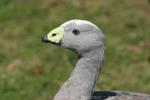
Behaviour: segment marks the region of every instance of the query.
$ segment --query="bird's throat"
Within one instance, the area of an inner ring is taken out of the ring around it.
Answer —
[[[91,51],[79,58],[74,70],[73,71],[71,74],[71,76],[69,78],[63,85],[58,92],[54,98],[54,100],[88,100],[93,92],[97,78],[98,78],[100,67],[100,65],[102,62],[104,52],[103,47],[101,47]]]

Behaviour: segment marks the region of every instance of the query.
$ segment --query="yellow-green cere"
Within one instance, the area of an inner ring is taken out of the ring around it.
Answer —
[[[48,39],[52,42],[57,43],[59,43],[62,38],[63,38],[64,34],[64,28],[60,26],[61,27],[58,27],[54,29],[47,34]]]

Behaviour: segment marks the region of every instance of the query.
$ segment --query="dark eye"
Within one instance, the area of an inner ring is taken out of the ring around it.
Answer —
[[[71,32],[75,35],[79,35],[80,33],[81,32],[77,29],[75,29]]]

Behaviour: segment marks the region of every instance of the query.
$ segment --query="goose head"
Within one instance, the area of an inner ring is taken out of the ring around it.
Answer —
[[[90,51],[91,50],[98,47],[103,45],[104,36],[101,30],[94,24],[88,21],[84,20],[71,20],[62,24],[56,28],[50,31],[49,33],[42,37],[42,42],[49,43],[51,43],[63,47],[61,48],[66,48],[73,51],[77,52],[79,54]]]

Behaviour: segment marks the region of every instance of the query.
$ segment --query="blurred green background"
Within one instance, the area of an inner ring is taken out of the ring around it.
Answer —
[[[94,23],[101,28],[104,32],[106,36],[106,47],[105,58],[104,63],[102,67],[101,76],[97,83],[96,90],[122,90],[136,92],[141,92],[150,94],[150,1],[146,0],[0,0],[0,100],[46,100],[54,95],[63,83],[66,80],[73,69],[76,62],[76,55],[69,51],[53,45],[49,44],[45,44],[41,43],[41,37],[52,29],[64,22],[71,19],[83,19],[88,20]]]

